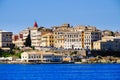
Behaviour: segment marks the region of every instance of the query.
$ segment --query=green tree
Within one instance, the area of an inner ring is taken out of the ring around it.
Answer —
[[[115,34],[112,30],[111,32],[111,36],[115,36]]]
[[[77,53],[77,51],[73,51],[73,53],[72,51],[70,55],[76,55]]]
[[[29,33],[24,44],[26,47],[31,47],[31,39],[30,35],[30,31],[29,29]]]
[[[10,53],[14,54],[13,49],[15,48],[15,44],[11,44],[10,47]]]

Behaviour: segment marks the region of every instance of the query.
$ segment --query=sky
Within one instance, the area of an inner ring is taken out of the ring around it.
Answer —
[[[36,20],[39,26],[43,26],[49,28],[53,26],[57,26],[61,25],[65,23],[69,23],[71,26],[84,25],[96,26],[98,29],[105,30],[120,31],[120,0],[0,0],[0,29],[13,32],[15,34],[16,34],[25,29],[29,27],[32,27]]]

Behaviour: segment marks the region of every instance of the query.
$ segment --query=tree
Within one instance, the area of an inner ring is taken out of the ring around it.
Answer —
[[[77,51],[74,51],[73,53],[72,51],[70,55],[76,55],[77,53]]]
[[[13,49],[15,48],[15,44],[10,44],[10,53],[13,53],[14,55]]]
[[[115,34],[112,30],[111,32],[111,36],[115,36]]]
[[[29,29],[29,33],[25,41],[24,45],[27,47],[31,47],[31,39],[30,35],[30,31]]]

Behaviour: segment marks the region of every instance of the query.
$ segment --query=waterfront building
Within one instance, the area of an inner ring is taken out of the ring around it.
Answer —
[[[33,27],[25,29],[26,30],[22,30],[19,34],[13,36],[13,43],[18,47],[23,47],[26,39],[28,36],[28,34],[30,34],[31,42],[31,46],[39,46],[40,42],[39,43],[40,39],[39,41],[41,33],[38,31],[38,27],[37,22],[35,22]]]
[[[24,34],[16,34],[18,35],[13,35],[12,38],[13,45],[14,43],[16,47],[22,48],[24,46],[23,35]]]
[[[53,47],[54,45],[54,38],[53,33],[48,33],[41,35],[40,46],[45,47]]]
[[[0,57],[0,62],[8,61],[12,61],[14,59],[11,57]]]
[[[93,42],[99,40],[101,40],[101,32],[99,31],[85,31],[84,34],[84,49],[91,49],[89,50],[93,49]]]
[[[106,36],[102,37],[102,39],[94,42],[93,43],[93,49],[96,50],[102,50],[101,47],[102,47],[101,44],[103,42],[111,41],[112,39],[112,42],[115,37],[111,36]]]
[[[95,41],[93,44],[93,49],[98,50],[107,50],[120,51],[120,38],[115,37],[111,36],[106,36],[101,39],[103,40]]]
[[[116,39],[118,38],[114,39],[113,41],[101,42],[101,50],[107,50],[120,51],[120,39]]]
[[[68,32],[64,32],[64,49],[82,49],[82,32],[74,31],[70,31]]]
[[[96,27],[92,26],[81,26],[71,27],[70,24],[64,24],[60,26],[55,26],[51,28],[53,29],[50,29],[42,27],[38,28],[38,26],[36,22],[34,23],[34,27],[30,28],[28,28],[20,32],[21,35],[24,35],[20,39],[18,34],[18,39],[15,41],[13,42],[18,46],[22,46],[26,39],[30,31],[31,43],[31,45],[35,47],[50,47],[50,46],[58,48],[71,49],[91,49],[89,50],[93,49],[93,42],[101,39],[101,34],[100,29],[99,31]]]
[[[114,37],[112,36],[105,36],[103,37],[101,38],[103,39],[96,41],[94,41],[93,44],[93,49],[96,50],[101,50],[101,46],[102,48],[101,44],[102,42],[106,42],[114,39]]]
[[[101,31],[95,27],[93,26],[75,26],[77,27],[69,28],[69,31],[64,32],[64,39],[65,37],[64,42],[64,48],[67,49],[68,49],[69,46],[69,49],[73,49],[74,44],[75,45],[78,47],[74,48],[75,49],[91,49],[89,50],[93,49],[93,42],[101,39],[102,35],[101,36]],[[73,38],[73,41],[70,40]],[[74,37],[69,37],[72,36]],[[67,42],[66,40],[67,38]]]
[[[36,47],[41,46],[41,36],[47,34],[47,33],[51,33],[53,31],[50,29],[42,27],[38,27],[38,26],[37,22],[35,22],[33,27],[30,27],[24,30],[23,30],[18,34],[13,36],[13,43],[18,47],[23,47],[26,39],[28,36],[28,34],[30,34],[31,42],[31,46],[32,46]],[[23,35],[22,36],[22,37],[19,36]]]
[[[62,60],[62,56],[63,55],[50,52],[38,51],[28,51],[30,52],[25,52],[21,53],[21,61],[26,62],[61,62]]]
[[[64,48],[64,32],[65,32],[69,31],[70,27],[71,29],[70,24],[64,24],[60,26],[55,26],[53,27],[54,41],[54,47],[59,48]]]
[[[96,28],[97,27],[91,26],[82,26],[70,27],[70,26],[69,24],[65,24],[59,27],[53,27],[54,39],[54,46],[58,48],[71,49],[80,49],[84,48],[85,49],[90,49],[90,51],[93,47],[93,42],[101,39],[101,31]]]
[[[98,41],[93,42],[93,49],[96,50],[101,50],[101,44],[102,40],[98,40]]]
[[[8,32],[6,31],[0,30],[0,48],[4,50],[10,50],[10,48],[12,45],[12,32]]]
[[[72,60],[70,56],[64,56],[63,58],[63,62],[72,62]]]
[[[40,42],[41,32],[38,31],[38,27],[33,26],[35,27],[31,28],[30,27],[30,32],[31,42],[31,46],[35,46],[33,47],[37,46],[40,46]]]
[[[23,30],[18,34],[22,34],[23,36],[22,38],[23,40],[24,43],[25,41],[28,36],[29,32],[29,28]],[[19,37],[18,40],[20,39]]]

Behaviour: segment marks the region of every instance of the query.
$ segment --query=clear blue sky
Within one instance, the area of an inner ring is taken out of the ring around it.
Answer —
[[[115,31],[117,30],[120,31],[120,0],[0,0],[0,29],[15,32],[13,33],[18,33],[22,30],[25,29],[30,26],[33,26],[34,21],[38,21],[37,22],[39,26],[50,27],[56,25],[60,25],[64,23],[69,23],[73,26],[80,25],[88,25],[95,26],[98,28],[102,30],[107,29]]]

